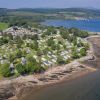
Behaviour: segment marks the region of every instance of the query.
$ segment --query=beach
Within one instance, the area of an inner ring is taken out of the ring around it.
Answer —
[[[81,77],[90,73],[97,71],[97,68],[99,67],[91,67],[90,61],[91,62],[93,62],[95,60],[99,61],[100,59],[97,58],[99,57],[98,54],[99,50],[96,48],[99,46],[100,36],[93,36],[86,39],[89,41],[90,45],[90,50],[88,52],[87,56],[81,58],[73,61],[70,63],[69,64],[55,67],[53,67],[49,69],[45,72],[42,74],[33,75],[25,76],[21,76],[17,78],[8,80],[4,80],[0,82],[0,87],[3,87],[1,88],[0,89],[0,100],[6,100],[4,99],[10,98],[10,99],[8,100],[14,100],[16,97],[16,100],[25,100],[22,98],[24,98],[32,92],[42,88],[46,86],[49,86],[57,84],[65,81],[66,80],[71,80],[75,79],[79,77]],[[11,98],[9,97],[13,97],[15,98]],[[94,57],[95,55],[95,59]]]

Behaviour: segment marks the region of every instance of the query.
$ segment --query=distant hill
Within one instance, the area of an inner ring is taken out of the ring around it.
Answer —
[[[100,19],[100,9],[86,8],[55,8],[57,9],[53,8],[33,8],[35,9],[31,8],[24,8],[14,9],[0,8],[0,22],[10,23],[11,25],[14,24],[23,23],[21,24],[25,23],[29,23],[33,24],[35,22],[39,22],[50,19],[69,19],[84,18],[82,19],[86,18],[84,19],[96,18]]]
[[[89,8],[91,9],[87,8],[60,8],[62,9],[58,8],[59,9],[55,8],[33,8],[35,9],[31,8],[26,8],[12,9],[0,8],[0,15],[3,13],[16,12],[25,12],[38,13],[43,13],[50,14],[63,12],[68,13],[66,12],[70,13],[69,12],[71,13],[72,12],[76,13],[74,12],[81,12],[87,14],[91,16],[91,15],[95,16],[99,16],[100,18],[100,9],[95,9]]]

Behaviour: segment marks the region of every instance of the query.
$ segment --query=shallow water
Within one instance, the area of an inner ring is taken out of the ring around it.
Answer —
[[[84,30],[94,32],[100,32],[100,20],[96,19],[92,19],[88,20],[47,20],[44,22],[42,22],[42,24],[52,26],[61,26],[69,28],[73,27],[78,28],[82,30]]]
[[[69,82],[68,81],[60,84],[48,87],[37,91],[31,94],[23,100],[100,100],[100,70],[94,73],[92,73],[86,76],[84,76],[78,79],[73,80]]]

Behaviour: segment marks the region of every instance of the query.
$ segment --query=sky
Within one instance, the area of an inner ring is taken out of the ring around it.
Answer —
[[[99,8],[100,10],[100,0],[0,0],[0,8],[65,8],[76,7],[80,7],[93,8],[91,7],[95,8]]]

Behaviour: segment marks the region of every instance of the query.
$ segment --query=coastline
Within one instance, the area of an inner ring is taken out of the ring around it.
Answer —
[[[38,83],[34,83],[37,81],[32,80],[34,76],[20,77],[19,78],[19,82],[20,80],[19,84],[17,79],[15,82],[18,82],[16,83],[12,83],[14,84],[19,85],[21,86],[17,86],[17,90],[19,87],[19,91],[16,91],[16,95],[15,96],[8,99],[6,100],[24,100],[25,97],[29,95],[26,93],[30,93],[34,91],[37,91],[42,88],[46,88],[46,87],[54,85],[59,84],[65,81],[69,81],[68,82],[77,78],[79,78],[83,76],[96,71],[96,69],[88,67],[89,68],[85,68],[81,70],[74,71],[68,74],[68,73],[62,76],[58,75],[59,79],[54,78],[53,80],[53,78],[48,80],[49,81],[43,82],[39,81]]]
[[[89,41],[90,46],[90,50],[88,52],[87,56],[81,58],[73,61],[70,63],[69,64],[56,67],[48,69],[44,74],[32,75],[26,76],[22,76],[15,79],[8,80],[2,81],[0,81],[0,87],[4,86],[4,94],[5,92],[5,91],[9,93],[5,95],[9,96],[6,98],[10,98],[10,99],[7,100],[15,100],[15,98],[19,100],[19,97],[22,98],[29,92],[32,90],[32,91],[36,88],[52,85],[54,85],[54,84],[62,82],[66,80],[66,81],[69,80],[67,81],[74,79],[78,77],[80,77],[89,73],[96,71],[96,69],[85,65],[80,62],[86,60],[91,59],[91,56],[95,55],[94,54],[94,52],[92,44]],[[14,96],[16,97],[12,98],[9,97],[12,97]],[[2,95],[1,93],[0,91],[0,95]],[[87,37],[90,38],[92,37]],[[23,90],[23,95],[22,93]],[[1,99],[4,100],[6,99]],[[98,35],[97,36],[98,38]]]

